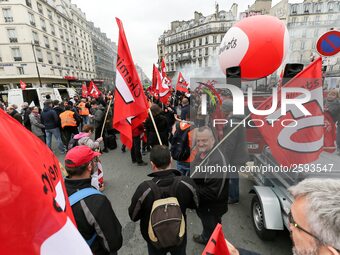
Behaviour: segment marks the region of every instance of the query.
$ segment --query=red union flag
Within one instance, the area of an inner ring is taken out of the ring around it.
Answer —
[[[99,97],[101,93],[99,89],[97,87],[93,81],[90,81],[89,87],[88,90],[88,95],[94,98],[98,98]]]
[[[71,208],[69,204],[59,162],[50,149],[34,135],[2,110],[0,110],[0,147],[2,160],[0,162],[0,215],[1,225],[0,230],[1,248],[1,254],[39,254],[43,255],[72,254],[92,254],[88,246],[76,228]]]
[[[148,106],[145,94],[131,55],[121,19],[116,18],[119,30],[118,50],[116,72],[116,84],[115,97],[114,110],[113,127],[120,132],[120,138],[123,144],[124,144],[131,149],[132,145],[132,130],[140,125],[148,116]]]
[[[222,229],[222,225],[221,224],[217,224],[214,231],[209,240],[203,252],[202,251],[202,255],[230,255]]]
[[[188,92],[188,84],[185,80],[181,72],[179,72],[179,74],[176,86],[176,90],[179,91],[186,93]]]
[[[159,82],[158,84],[159,78],[157,77],[160,77],[159,72],[156,66],[155,65],[154,63],[153,65],[153,71],[152,80],[151,91],[156,92],[157,92],[159,87]]]
[[[153,72],[155,77],[156,87],[156,92],[157,92],[159,96],[159,100],[164,104],[167,104],[168,100],[168,99],[171,95],[169,87],[167,84],[167,77],[163,78],[158,69],[154,66]]]
[[[21,80],[20,81],[20,86],[22,90],[25,90],[27,86],[26,83]]]
[[[82,97],[85,98],[88,96],[88,92],[87,87],[85,83],[83,83],[82,86]]]
[[[291,102],[283,104],[281,99],[282,91],[280,88],[278,92],[278,105],[275,111],[269,115],[263,116],[252,114],[251,117],[255,124],[260,125],[259,130],[265,141],[269,146],[274,157],[279,164],[286,166],[290,166],[293,164],[303,164],[311,162],[318,158],[323,149],[324,140],[324,123],[323,106],[321,58],[318,58],[284,86],[284,88],[301,88],[309,91],[311,96],[309,100],[302,105],[311,115],[304,114],[294,103],[303,98],[301,93],[285,93],[287,100]],[[272,106],[272,98],[270,98],[259,106],[257,110],[269,110]],[[280,113],[284,104],[285,106],[285,114]]]

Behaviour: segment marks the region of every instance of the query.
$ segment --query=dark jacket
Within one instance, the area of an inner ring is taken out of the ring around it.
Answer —
[[[23,119],[23,123],[25,127],[29,130],[31,130],[31,124],[29,114],[30,116],[31,110],[29,108],[25,108],[24,110],[23,108],[23,115],[22,113]]]
[[[167,119],[166,118],[163,114],[159,114],[153,117],[156,124],[161,140],[163,144],[164,145],[168,146],[168,137],[169,133],[168,132],[169,128]],[[156,132],[154,128],[154,126],[150,117],[148,117],[148,118],[145,122],[146,136],[147,134],[148,144],[151,146],[158,145],[159,143]]]
[[[336,99],[332,101],[328,101],[327,98],[324,102],[324,109],[330,113],[332,117],[334,122],[340,121],[340,101],[337,99]]]
[[[90,239],[96,230],[97,236],[90,248],[95,255],[104,255],[115,254],[122,247],[122,228],[113,210],[110,202],[106,196],[102,195],[92,195],[79,202],[72,206],[72,209],[77,226],[79,231],[86,240]],[[68,197],[80,189],[91,187],[91,178],[85,179],[73,180],[66,178],[65,181]],[[90,222],[87,220],[91,218]]]
[[[190,111],[190,105],[188,105],[190,104],[186,105],[181,108],[181,118],[182,120],[186,120],[187,116]]]
[[[237,128],[222,144],[221,149],[226,157],[227,156],[229,160],[231,165],[236,166],[240,166],[245,164],[249,159],[248,151],[247,147],[246,138],[246,130],[242,123]],[[244,116],[238,115],[233,115],[228,119],[228,123],[225,127],[223,131],[224,132],[224,136],[228,134],[237,124],[243,120]],[[230,126],[231,120],[232,120],[234,125]]]
[[[210,166],[216,167],[217,165],[221,167],[228,166],[229,162],[220,149],[218,148],[206,159],[200,168],[202,172],[197,171],[193,176],[195,182],[197,186],[200,199],[200,203],[199,208],[210,209],[208,210],[216,215],[222,215],[227,212],[228,208],[228,198],[229,182],[228,173],[223,171],[213,172],[205,171],[209,165]],[[202,153],[198,153],[195,158],[192,164],[193,166],[193,170],[197,170],[200,163],[203,159],[201,158]]]
[[[45,107],[42,112],[41,115],[41,122],[45,127],[46,130],[57,128],[59,127],[59,118],[54,110],[50,107]]]
[[[22,124],[22,117],[19,112],[14,109],[10,115],[11,116],[15,119],[20,123]]]
[[[65,111],[62,107],[58,106],[54,106],[56,107],[53,107],[53,109],[56,113],[58,117],[58,126],[61,127],[61,122],[60,117],[59,117],[61,113]]]
[[[147,176],[153,177],[152,180],[156,182],[159,187],[165,187],[170,186],[173,182],[174,178],[181,178],[181,181],[178,186],[176,196],[180,205],[182,212],[184,217],[186,217],[186,208],[196,208],[198,205],[198,200],[195,183],[188,177],[182,176],[179,171],[170,169],[171,170],[164,170],[152,173]],[[154,201],[154,197],[148,184],[145,181],[139,185],[134,194],[131,200],[131,204],[128,209],[131,220],[136,221],[140,220],[140,227],[143,238],[148,242],[150,241],[148,234],[148,227],[150,215],[152,207]]]

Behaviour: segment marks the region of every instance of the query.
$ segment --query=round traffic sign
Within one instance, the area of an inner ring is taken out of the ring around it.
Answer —
[[[332,56],[336,54],[340,51],[340,32],[335,30],[330,30],[332,31],[329,31],[324,34],[318,39],[316,47],[320,55],[327,56]]]

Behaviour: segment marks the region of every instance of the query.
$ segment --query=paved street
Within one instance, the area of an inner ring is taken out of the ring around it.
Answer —
[[[104,193],[108,196],[112,203],[115,212],[123,227],[123,232],[124,242],[119,254],[126,255],[143,255],[147,254],[146,244],[140,233],[139,226],[139,222],[135,223],[130,221],[127,210],[133,193],[141,181],[147,178],[146,174],[150,173],[150,165],[143,167],[138,167],[131,163],[129,151],[123,154],[119,148],[108,153],[103,154],[102,159],[104,170],[105,185],[106,189]],[[250,210],[250,205],[252,196],[248,192],[252,184],[250,180],[241,179],[241,202],[237,205],[231,205],[228,212],[223,218],[223,228],[226,238],[236,245],[251,250],[255,251],[263,255],[287,255],[291,254],[291,243],[288,231],[281,232],[275,241],[267,242],[261,241],[256,235],[252,225]],[[192,241],[192,234],[202,232],[201,223],[194,210],[190,211],[187,218],[188,230],[188,240],[187,255],[197,255],[202,253],[204,247]],[[64,158],[56,152],[62,163]],[[143,157],[147,162],[149,154]]]

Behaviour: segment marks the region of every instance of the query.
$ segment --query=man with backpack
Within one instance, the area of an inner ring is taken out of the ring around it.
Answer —
[[[141,220],[140,225],[142,236],[147,241],[149,255],[164,255],[169,252],[173,255],[186,255],[186,249],[187,238],[186,229],[186,208],[196,208],[198,205],[198,198],[195,184],[189,177],[183,176],[176,170],[171,169],[171,158],[169,149],[165,146],[157,145],[151,150],[150,159],[153,172],[147,176],[153,177],[153,179],[140,184],[133,195],[129,209],[129,216],[134,221]]]
[[[94,151],[87,146],[76,146],[69,151],[65,157],[65,167],[68,175],[65,179],[65,184],[76,223],[79,231],[86,241],[95,255],[110,255],[117,254],[117,251],[122,247],[122,227],[113,210],[110,202],[106,196],[91,186],[91,175],[94,169],[94,158],[101,154]]]

